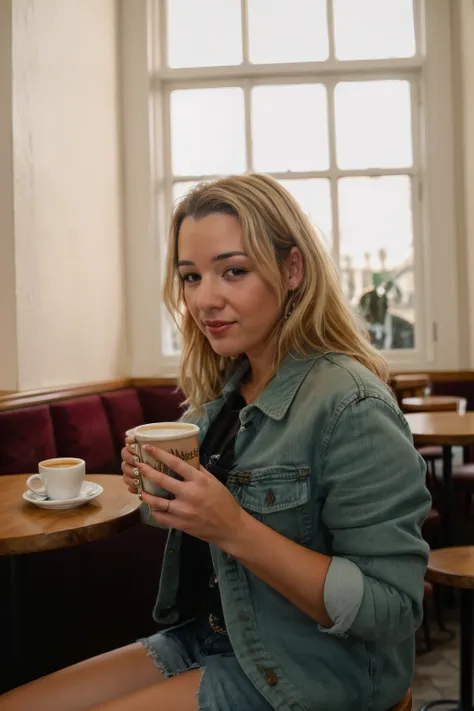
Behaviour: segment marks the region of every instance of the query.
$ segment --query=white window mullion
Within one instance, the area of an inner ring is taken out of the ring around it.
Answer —
[[[335,60],[335,36],[334,17],[334,13],[333,0],[326,0],[327,14],[328,35],[329,45],[329,60]]]
[[[297,171],[285,172],[265,171],[265,173],[278,180],[287,180],[330,179],[339,179],[345,177],[378,177],[404,175],[416,177],[419,172],[414,166],[403,168],[384,168],[380,169],[376,168],[358,169],[340,169],[335,166],[329,170],[317,171]],[[222,176],[215,174],[205,174],[199,175],[173,175],[172,182],[198,182],[204,180],[213,180]],[[251,144],[247,149],[247,171],[252,171],[254,170]],[[246,128],[250,138],[251,130],[251,105],[248,112],[249,118],[246,117]]]
[[[424,9],[425,0],[413,0],[414,23],[415,39],[416,52],[415,56],[418,58],[422,58],[425,54],[426,50],[425,43],[425,29],[424,25],[425,7]]]
[[[357,60],[332,60],[298,63],[281,63],[258,65],[249,63],[240,65],[205,67],[175,68],[163,67],[156,74],[158,79],[165,81],[186,82],[206,82],[211,79],[228,81],[233,79],[269,77],[282,75],[288,77],[309,77],[316,81],[326,76],[328,77],[345,75],[349,77],[361,73],[371,74],[378,78],[382,75],[395,71],[408,73],[418,71],[422,65],[422,59],[418,57],[395,59]]]
[[[249,62],[249,41],[248,18],[248,9],[247,0],[241,0],[241,17],[242,39],[242,51],[243,65],[247,65]]]
[[[253,156],[252,133],[252,112],[251,97],[252,87],[250,81],[245,81],[243,85],[244,95],[245,126],[246,163],[246,172],[249,173],[254,171]]]
[[[164,169],[163,182],[162,186],[157,185],[158,191],[162,188],[166,207],[169,215],[169,208],[173,203],[173,192],[171,142],[171,105],[170,96],[171,92],[166,88],[163,91],[162,112],[161,110],[163,138],[164,143],[163,148],[163,163]]]
[[[329,151],[330,159],[330,168],[328,176],[330,179],[331,203],[332,227],[332,255],[338,270],[340,266],[340,245],[339,222],[338,193],[338,183],[339,173],[337,169],[336,142],[335,102],[334,97],[336,82],[329,82],[327,86],[328,118]]]

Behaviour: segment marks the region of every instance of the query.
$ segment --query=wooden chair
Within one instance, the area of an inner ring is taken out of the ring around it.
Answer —
[[[394,392],[400,405],[403,398],[423,396],[429,394],[431,386],[431,381],[428,374],[420,373],[415,374],[402,374],[393,376],[391,380],[391,385]]]
[[[404,697],[399,703],[392,707],[389,711],[412,711],[412,694],[410,688],[406,693]]]

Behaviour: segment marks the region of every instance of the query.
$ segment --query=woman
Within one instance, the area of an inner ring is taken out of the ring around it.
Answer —
[[[68,669],[4,696],[0,709],[77,709],[178,711],[361,711],[386,711],[401,699],[411,683],[414,661],[414,633],[422,617],[423,582],[428,552],[419,530],[429,507],[422,460],[413,447],[408,427],[384,381],[387,375],[385,362],[369,343],[343,298],[337,276],[315,231],[293,198],[275,181],[263,175],[247,175],[200,185],[178,203],[172,218],[165,289],[166,303],[184,334],[180,384],[188,399],[185,418],[200,424],[201,471],[154,447],[151,455],[181,476],[179,481],[138,462],[132,438],[122,452],[124,481],[137,494],[137,472],[170,493],[172,499],[140,494],[158,525],[170,527],[154,618],[170,628],[147,639]]]

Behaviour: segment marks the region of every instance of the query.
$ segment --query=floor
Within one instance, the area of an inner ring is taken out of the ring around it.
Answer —
[[[432,625],[433,649],[429,652],[424,652],[423,638],[421,634],[417,636],[417,648],[418,652],[416,662],[415,674],[412,686],[413,696],[413,711],[418,711],[426,702],[444,698],[458,699],[459,695],[459,656],[458,625],[454,620],[447,623],[449,634],[438,631],[435,624]],[[444,710],[453,709],[452,705],[435,707]]]

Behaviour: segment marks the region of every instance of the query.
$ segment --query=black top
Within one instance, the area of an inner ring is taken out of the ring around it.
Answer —
[[[181,546],[178,604],[181,619],[213,615],[217,624],[221,627],[225,627],[219,590],[217,584],[208,543],[184,532]],[[233,465],[235,440],[240,425],[239,414],[241,409],[247,405],[244,399],[238,392],[233,392],[210,427],[200,448],[200,463],[225,485],[228,474]]]

